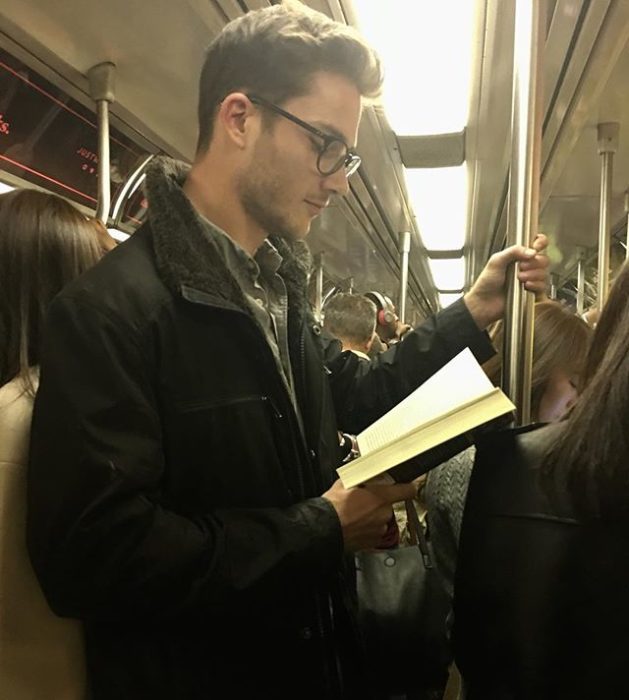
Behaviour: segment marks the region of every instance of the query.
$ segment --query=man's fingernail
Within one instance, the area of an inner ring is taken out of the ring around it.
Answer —
[[[534,249],[528,248],[525,250],[525,254],[529,256],[533,256],[536,255],[537,250],[536,252]]]

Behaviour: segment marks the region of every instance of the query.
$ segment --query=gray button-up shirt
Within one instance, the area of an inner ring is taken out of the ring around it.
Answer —
[[[278,272],[283,259],[277,250],[267,238],[253,258],[227,234],[207,219],[200,216],[205,232],[215,243],[227,267],[238,283],[257,321],[262,329],[276,361],[277,366],[298,414],[288,343],[288,296],[284,281]]]

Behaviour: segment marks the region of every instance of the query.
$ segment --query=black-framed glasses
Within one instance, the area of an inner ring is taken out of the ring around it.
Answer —
[[[247,94],[248,98],[253,104],[257,104],[272,111],[296,124],[322,140],[317,160],[317,169],[322,176],[329,176],[336,172],[344,166],[346,178],[355,173],[361,163],[361,157],[349,147],[341,138],[326,133],[270,102],[254,94]]]

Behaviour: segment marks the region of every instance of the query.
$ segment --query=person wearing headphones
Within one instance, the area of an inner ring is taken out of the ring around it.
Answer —
[[[369,299],[376,305],[377,313],[377,323],[376,332],[379,337],[385,344],[390,345],[397,343],[402,339],[405,333],[411,330],[411,326],[405,323],[398,317],[395,306],[389,297],[376,291],[369,291],[363,295]]]

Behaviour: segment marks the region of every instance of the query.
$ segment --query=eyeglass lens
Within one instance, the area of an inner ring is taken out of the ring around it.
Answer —
[[[344,166],[346,171],[346,175],[348,176],[354,173],[360,164],[360,157],[355,154],[348,158],[348,148],[343,142],[336,140],[328,142],[320,155],[318,164],[320,172],[325,175],[329,175],[335,172]]]

